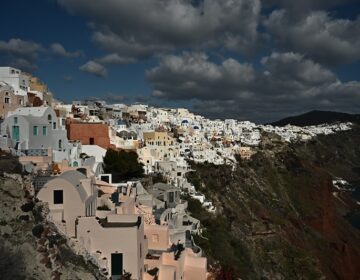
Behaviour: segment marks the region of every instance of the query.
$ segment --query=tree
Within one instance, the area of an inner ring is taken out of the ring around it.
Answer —
[[[111,173],[114,181],[129,180],[127,179],[142,177],[144,173],[143,165],[138,162],[138,157],[137,153],[132,151],[128,152],[122,150],[118,151],[112,149],[108,149],[105,155],[104,160],[104,171],[107,173]]]

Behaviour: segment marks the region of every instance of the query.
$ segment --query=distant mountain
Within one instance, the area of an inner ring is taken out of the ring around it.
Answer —
[[[317,125],[326,123],[343,122],[347,122],[360,123],[360,114],[351,114],[338,112],[326,111],[321,111],[315,110],[296,116],[289,117],[269,124],[276,126],[284,126],[288,124],[299,126],[304,126]]]

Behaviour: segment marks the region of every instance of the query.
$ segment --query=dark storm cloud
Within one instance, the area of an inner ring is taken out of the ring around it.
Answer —
[[[278,0],[206,0],[202,1],[184,0],[111,0],[97,1],[75,0],[59,0],[57,1],[71,13],[84,16],[89,21],[89,25],[92,30],[92,41],[106,51],[105,56],[94,58],[79,69],[101,77],[106,77],[107,73],[105,66],[133,63],[155,56],[159,61],[158,65],[146,71],[146,78],[153,88],[152,96],[146,101],[155,102],[190,100],[189,103],[196,111],[211,117],[232,117],[266,121],[311,109],[322,109],[355,111],[355,104],[359,102],[360,85],[358,81],[342,82],[336,74],[336,66],[360,61],[360,17],[353,19],[342,18],[332,10],[354,1],[350,0],[306,0],[300,1]],[[256,57],[247,54],[256,54],[260,49],[262,58],[250,63],[244,63],[230,57],[234,54],[248,59]],[[225,57],[221,63],[215,63],[207,56],[211,52],[217,52]]]
[[[0,41],[0,57],[3,64],[7,64],[14,67],[19,68],[26,71],[33,71],[37,69],[36,62],[35,64],[37,58],[39,54],[43,49],[41,45],[32,41],[28,41],[17,38],[13,38],[6,41]]]
[[[188,99],[192,98],[201,99],[213,99],[218,97],[220,93],[223,99],[232,99],[236,94],[247,95],[250,93],[241,91],[241,89],[252,83],[255,77],[254,71],[251,65],[246,64],[242,64],[233,59],[227,59],[221,65],[217,65],[209,61],[207,55],[203,53],[185,53],[181,56],[170,55],[162,57],[159,65],[151,70],[146,71],[146,76],[149,82],[153,85],[155,90],[152,96],[159,97],[167,97],[171,91],[171,99]]]
[[[354,102],[360,102],[360,83],[356,81],[343,83],[329,70],[297,53],[274,53],[262,59],[263,69],[255,71],[251,65],[240,63],[233,59],[228,59],[219,64],[212,63],[204,53],[185,53],[180,56],[164,56],[156,67],[147,71],[146,76],[153,88],[153,97],[169,100],[188,100],[197,112],[213,117],[229,117],[240,118],[244,116],[259,121],[267,121],[270,116],[273,120],[279,117],[292,113],[314,108],[352,110]]]
[[[206,47],[219,46],[238,51],[248,51],[253,49],[258,37],[257,30],[261,7],[259,0],[225,0],[221,1],[215,0],[200,1],[196,6],[189,0],[127,0],[119,1],[113,0],[99,1],[73,0],[58,0],[58,2],[72,13],[83,15],[89,19],[94,30],[93,40],[109,52],[116,53],[121,57],[144,58],[157,53],[175,49],[179,47]]]
[[[296,1],[282,0],[264,0],[262,2],[265,7],[278,7],[285,8],[289,10],[293,13],[294,17],[297,14],[302,14],[306,12],[317,10],[326,10],[330,8],[332,8],[339,5],[344,5],[348,3],[356,1],[357,0],[300,0]]]
[[[280,45],[292,50],[306,54],[314,59],[323,63],[332,64],[340,64],[354,62],[360,60],[360,17],[354,20],[342,19],[334,19],[326,11],[312,11],[294,20],[292,13],[284,9],[273,11],[269,17],[264,23],[268,31],[273,35],[275,39]]]

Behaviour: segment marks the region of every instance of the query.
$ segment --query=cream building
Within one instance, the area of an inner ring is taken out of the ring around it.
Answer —
[[[85,175],[78,171],[73,170],[69,170],[47,182],[39,192],[37,196],[38,199],[48,203],[50,212],[49,217],[58,227],[62,231],[69,237],[76,237],[76,220],[78,216],[95,216],[95,213],[97,205],[97,189],[95,186],[95,177],[87,178]]]

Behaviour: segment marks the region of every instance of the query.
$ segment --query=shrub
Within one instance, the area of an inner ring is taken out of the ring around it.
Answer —
[[[32,233],[35,237],[40,238],[43,232],[44,232],[44,228],[43,225],[39,224],[37,225],[32,229]]]
[[[143,165],[138,162],[138,156],[136,152],[117,151],[112,149],[108,149],[105,155],[104,160],[104,171],[107,173],[111,173],[114,181],[123,180],[128,180],[134,178],[142,177],[144,173]]]

